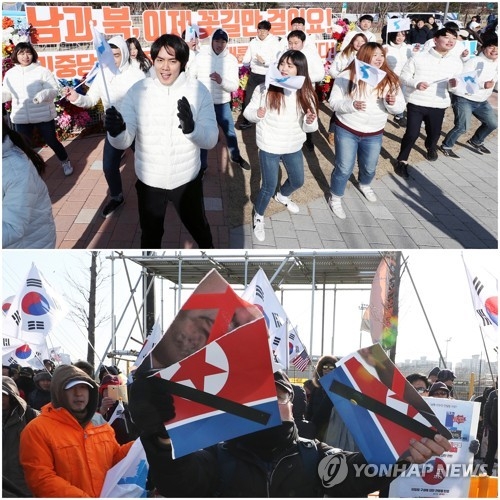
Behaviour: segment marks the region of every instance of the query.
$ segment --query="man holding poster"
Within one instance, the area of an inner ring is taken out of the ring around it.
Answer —
[[[129,407],[134,421],[140,429],[142,441],[150,468],[150,479],[160,495],[172,497],[241,496],[280,497],[363,496],[389,485],[392,479],[411,463],[422,463],[434,455],[440,455],[451,447],[444,436],[437,435],[432,439],[412,439],[407,442],[405,459],[397,462],[397,472],[376,477],[358,474],[368,465],[362,453],[345,452],[319,442],[299,438],[292,414],[293,388],[286,374],[273,368],[265,318],[258,311],[238,297],[216,271],[211,271],[198,288],[185,304],[183,310],[200,310],[200,318],[204,306],[211,318],[203,328],[204,345],[183,359],[175,361],[169,353],[169,344],[160,342],[152,351],[153,369],[139,370],[131,388]],[[160,366],[166,360],[174,363],[164,369]],[[248,356],[249,345],[252,349],[252,357]]]

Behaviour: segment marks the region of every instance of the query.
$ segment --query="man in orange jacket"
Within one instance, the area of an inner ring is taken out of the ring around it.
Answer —
[[[77,367],[70,365],[61,365],[54,372],[51,387],[51,402],[42,408],[41,415],[29,423],[21,434],[20,449],[20,461],[25,473],[26,482],[35,497],[99,497],[107,471],[126,455],[133,442],[120,446],[116,440],[113,428],[96,412],[98,403],[98,387],[95,381]]]

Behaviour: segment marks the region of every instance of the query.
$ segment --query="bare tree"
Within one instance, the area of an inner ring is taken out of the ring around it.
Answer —
[[[71,306],[70,316],[87,330],[88,337],[87,356],[87,361],[94,366],[95,356],[95,332],[98,327],[108,321],[111,315],[108,313],[103,312],[103,306],[108,304],[101,301],[97,302],[97,292],[109,279],[109,275],[104,274],[102,262],[98,251],[91,251],[91,268],[82,268],[81,271],[89,274],[89,279],[87,286],[84,280],[79,280],[73,271],[67,274],[67,281],[78,293],[82,300],[71,299],[67,299]]]

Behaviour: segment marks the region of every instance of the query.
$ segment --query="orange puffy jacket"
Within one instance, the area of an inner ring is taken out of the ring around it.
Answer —
[[[112,428],[100,415],[95,413],[97,405],[97,386],[93,380],[76,367],[69,365],[62,365],[55,370],[51,386],[52,402],[42,407],[41,415],[30,422],[21,433],[20,444],[20,461],[24,470],[26,481],[32,493],[37,497],[99,497],[107,471],[124,457],[134,442],[119,446]],[[63,396],[64,388],[68,381],[80,380],[91,384],[87,418],[81,423],[64,407]]]
[[[96,425],[96,420],[103,418],[98,415],[83,428],[73,416],[64,408],[54,408],[51,403],[43,407],[41,415],[27,426],[21,434],[20,461],[23,467],[27,484],[36,497],[99,497],[108,470],[126,455],[133,442],[120,446],[116,440],[113,429],[107,422]]]

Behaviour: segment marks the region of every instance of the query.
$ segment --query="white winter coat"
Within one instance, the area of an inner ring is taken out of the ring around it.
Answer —
[[[348,92],[348,87],[350,76],[350,71],[343,71],[335,80],[329,100],[329,104],[338,119],[341,123],[354,130],[364,133],[371,133],[383,130],[386,124],[388,114],[398,115],[404,111],[405,107],[405,102],[403,94],[399,86],[396,96],[396,100],[394,105],[388,105],[385,99],[388,90],[384,90],[383,97],[378,97],[377,91],[370,86],[366,86],[367,91],[366,95],[354,95],[354,99]],[[366,108],[365,111],[354,109],[354,100],[358,100],[366,102]]]
[[[136,83],[127,93],[122,102],[121,111],[127,129],[114,138],[108,134],[108,138],[112,146],[119,149],[128,149],[135,138],[135,169],[137,177],[148,186],[166,189],[174,189],[195,179],[200,170],[200,148],[210,150],[217,144],[218,130],[212,97],[204,85],[193,78],[188,78],[183,71],[174,83],[168,86],[164,85],[156,78],[146,78]],[[179,127],[178,102],[184,95],[189,101],[196,126],[191,134],[184,134]]]
[[[305,115],[302,110],[297,108],[297,103],[296,92],[284,89],[285,100],[280,112],[267,108],[264,118],[257,117],[257,112],[259,107],[266,107],[267,90],[264,83],[255,89],[250,102],[244,110],[244,117],[251,122],[257,123],[256,132],[256,140],[258,148],[268,153],[279,154],[294,153],[301,149],[306,138],[306,133],[313,132],[318,129],[318,123],[317,118],[312,124],[307,124],[305,120]],[[310,110],[314,110],[313,103]]]
[[[273,35],[269,34],[264,40],[261,40],[257,37],[251,40],[242,61],[243,65],[250,66],[251,73],[265,75],[270,65],[276,61],[278,55],[281,51],[281,47],[279,39]],[[263,64],[257,61],[256,56],[259,55],[265,60]]]
[[[56,240],[56,232],[51,203],[47,187],[34,166],[24,152],[13,144],[7,135],[2,142],[2,178],[3,192],[2,215],[2,248],[7,249],[11,248],[24,249],[55,248]]]
[[[210,92],[212,96],[214,104],[223,104],[231,101],[231,92],[236,91],[239,86],[238,61],[229,51],[227,47],[218,55],[214,52],[211,45],[204,46],[196,56],[193,62],[189,67],[188,71],[188,75],[199,80]],[[221,76],[222,80],[221,85],[211,79],[209,75],[216,71]]]
[[[49,70],[37,63],[32,63],[28,66],[22,66],[18,64],[6,72],[2,86],[2,103],[12,100],[12,108],[10,118],[13,124],[32,124],[48,122],[54,119],[57,115],[55,107],[54,100],[58,92],[58,84],[54,76]]]
[[[419,53],[413,57],[409,59],[403,68],[400,77],[401,83],[405,85],[404,89],[406,101],[415,105],[443,109],[449,106],[451,102],[448,90],[448,80],[463,72],[463,65],[461,60],[450,52],[443,56],[433,48],[428,51]],[[424,82],[430,83],[442,80],[444,81],[432,84],[425,90],[417,90],[416,88],[419,83]]]
[[[329,69],[329,75],[335,78],[343,71],[345,70],[350,63],[357,55],[357,51],[353,51],[347,56],[343,51],[337,54]]]
[[[323,61],[318,52],[316,44],[308,45],[309,46],[304,45],[303,49],[301,50],[306,57],[308,65],[308,70],[309,76],[312,82],[315,83],[321,82],[325,76],[325,70]]]
[[[387,63],[390,68],[395,74],[399,76],[402,70],[408,59],[417,53],[412,51],[412,46],[405,43],[404,42],[398,45],[391,42],[388,44],[382,46],[386,52],[386,57]]]
[[[467,94],[458,87],[452,88],[450,91],[455,94],[475,102],[484,102],[490,97],[493,92],[495,85],[488,89],[484,88],[484,84],[489,81],[498,82],[498,61],[489,59],[481,53],[479,56],[472,58],[465,63],[463,67],[463,73],[466,73],[478,70],[479,72],[477,80],[479,85],[479,91],[474,94]]]
[[[78,95],[78,98],[72,104],[84,108],[91,108],[101,99],[105,110],[114,105],[120,112],[123,99],[128,90],[138,81],[147,77],[141,69],[129,63],[129,51],[125,40],[121,36],[111,37],[108,43],[115,45],[120,49],[122,55],[122,59],[119,69],[119,73],[115,75],[106,68],[104,71],[108,92],[111,103],[108,99],[101,71],[98,72],[86,95]]]

